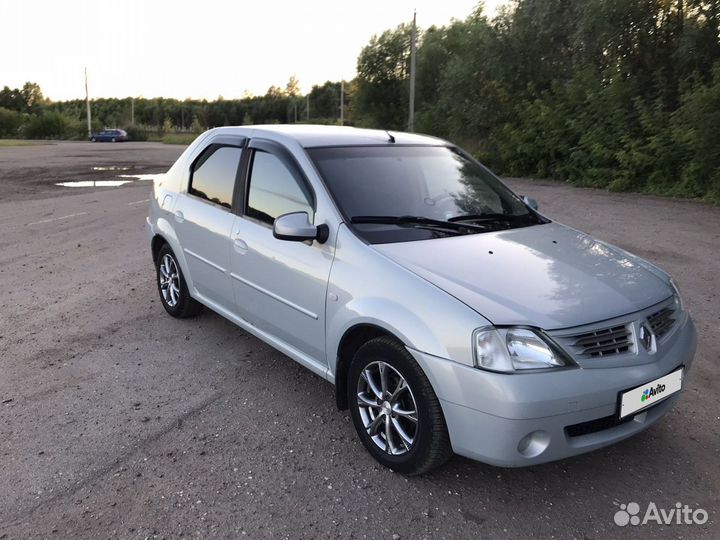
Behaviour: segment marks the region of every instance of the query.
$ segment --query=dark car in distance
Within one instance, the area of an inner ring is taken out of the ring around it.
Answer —
[[[126,131],[119,129],[107,129],[91,134],[90,139],[91,142],[119,142],[128,140],[128,136]]]

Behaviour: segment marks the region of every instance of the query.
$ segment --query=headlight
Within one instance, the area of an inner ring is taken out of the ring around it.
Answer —
[[[671,277],[670,284],[674,292],[675,302],[677,308],[681,311],[684,309],[683,300],[676,282]]]
[[[504,372],[513,372],[531,369],[542,369],[575,366],[577,365],[545,336],[538,331],[523,327],[515,327],[503,328],[487,327],[476,330],[473,337],[476,367],[493,371]]]

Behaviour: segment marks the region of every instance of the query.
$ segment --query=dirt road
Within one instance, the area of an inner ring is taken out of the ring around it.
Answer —
[[[537,198],[546,215],[646,257],[676,276],[701,335],[696,362],[680,404],[657,426],[616,446],[569,460],[525,469],[503,470],[459,458],[425,477],[408,479],[378,467],[357,440],[347,414],[335,410],[333,387],[208,310],[195,320],[179,321],[167,317],[160,305],[143,227],[150,184],[140,179],[116,188],[62,188],[56,182],[117,179],[118,174],[163,172],[183,148],[164,145],[67,143],[55,145],[0,149],[0,486],[0,538],[140,538],[213,537],[290,538],[331,537],[404,539],[415,538],[717,538],[720,479],[720,410],[717,397],[720,380],[720,209],[697,203],[582,189],[546,182],[510,181],[517,191]],[[670,510],[677,502],[708,511],[709,521],[703,525],[617,527],[612,519],[620,504],[634,502]]]

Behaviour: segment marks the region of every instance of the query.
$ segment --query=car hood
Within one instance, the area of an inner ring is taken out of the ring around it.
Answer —
[[[556,223],[487,233],[413,242],[372,245],[376,250],[465,303],[496,325],[529,325],[549,330],[586,324],[611,318],[643,309],[672,296],[672,289],[660,271],[645,261],[575,230]]]

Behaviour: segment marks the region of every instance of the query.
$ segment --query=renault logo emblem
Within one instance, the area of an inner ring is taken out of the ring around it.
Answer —
[[[639,333],[639,340],[642,345],[644,349],[651,353],[655,352],[654,341],[654,336],[651,329],[648,326],[646,322],[642,322],[640,326]]]

